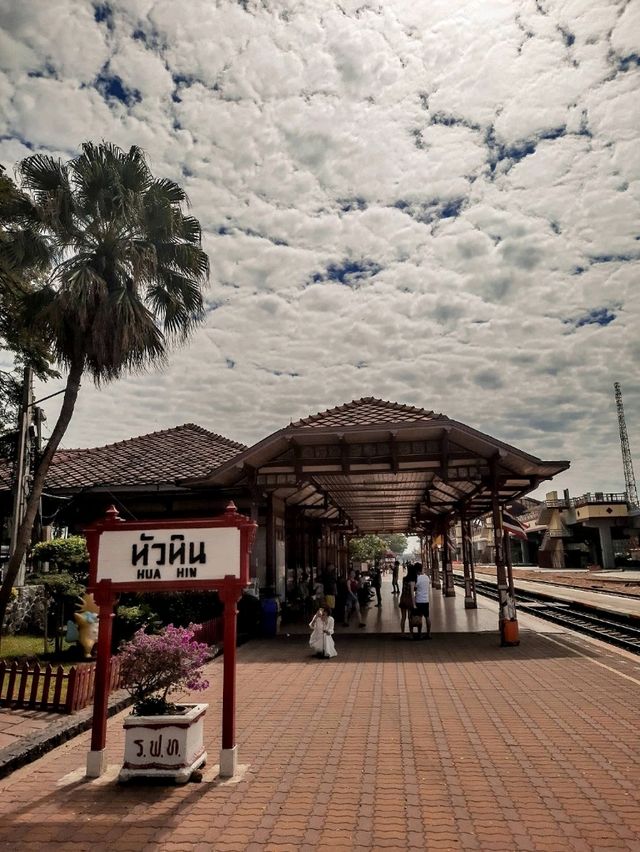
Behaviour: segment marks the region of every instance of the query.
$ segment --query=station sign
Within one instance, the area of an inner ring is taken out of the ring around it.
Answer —
[[[133,521],[123,521],[114,506],[109,507],[104,518],[85,528],[90,559],[89,588],[99,606],[99,626],[92,726],[91,749],[87,756],[87,777],[96,778],[106,771],[106,727],[110,677],[113,610],[118,594],[122,592],[217,590],[224,607],[224,631],[221,776],[233,777],[237,764],[237,750],[235,740],[235,685],[237,626],[237,602],[249,582],[249,559],[258,524],[239,513],[231,501],[222,515],[210,518]],[[174,759],[180,752],[179,738],[166,739],[158,738],[136,740],[141,751],[138,757],[146,760],[147,750],[152,758]]]
[[[210,519],[191,519],[163,521],[122,521],[114,509],[107,512],[107,517],[86,529],[87,541],[90,557],[89,587],[93,588],[104,581],[108,582],[113,592],[132,591],[167,591],[215,589],[234,581],[245,586],[249,583],[249,556],[257,524],[237,512],[232,503],[224,514]]]
[[[170,529],[132,530],[110,530],[102,533],[98,555],[96,582],[109,578],[113,583],[160,582],[173,582],[178,587],[191,580],[221,580],[230,575],[240,578],[241,563],[240,530],[235,527],[188,529],[175,527]]]

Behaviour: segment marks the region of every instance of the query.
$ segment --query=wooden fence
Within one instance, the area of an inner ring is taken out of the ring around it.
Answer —
[[[0,665],[0,706],[12,708],[27,708],[54,712],[69,713],[79,710],[91,703],[94,694],[96,663],[76,665],[66,671],[62,666],[20,664],[16,662],[10,663],[2,661]],[[120,687],[120,662],[115,656],[111,661],[110,692]]]
[[[194,633],[194,638],[199,642],[205,643],[209,645],[214,645],[222,643],[223,639],[224,625],[224,618],[220,616],[205,622],[201,625],[199,630]]]
[[[71,713],[84,708],[92,702],[94,694],[96,663],[90,663],[76,665],[67,670],[60,666],[34,664],[0,661],[0,707],[37,709],[54,712]],[[223,636],[223,617],[218,617],[203,623],[195,635],[197,641],[213,645],[221,643]],[[118,657],[114,656],[111,661],[111,672],[109,692],[120,688],[120,663]]]

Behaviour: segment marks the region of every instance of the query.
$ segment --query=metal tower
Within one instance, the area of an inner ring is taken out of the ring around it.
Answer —
[[[634,506],[639,506],[638,496],[629,442],[626,425],[620,384],[617,381],[614,386],[622,455],[625,481],[625,486],[629,503]]]

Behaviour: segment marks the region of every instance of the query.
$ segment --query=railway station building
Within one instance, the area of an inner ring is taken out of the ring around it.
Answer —
[[[48,475],[43,506],[43,525],[78,530],[100,516],[113,503],[123,518],[191,517],[221,513],[230,500],[260,524],[252,559],[252,574],[264,591],[284,596],[287,584],[296,583],[303,571],[319,575],[333,565],[342,576],[348,571],[348,538],[369,533],[405,533],[420,536],[423,563],[431,575],[432,586],[448,597],[456,595],[448,530],[457,521],[461,530],[461,556],[465,578],[465,607],[475,607],[471,522],[488,514],[492,520],[494,557],[500,596],[500,628],[503,641],[517,640],[517,624],[509,553],[502,524],[502,509],[569,467],[569,461],[545,461],[444,415],[411,406],[370,398],[362,398],[291,423],[249,447],[191,424],[97,448],[59,450]],[[1,506],[6,517],[10,512],[10,476],[5,468]]]

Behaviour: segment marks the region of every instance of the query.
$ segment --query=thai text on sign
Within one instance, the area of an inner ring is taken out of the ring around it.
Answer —
[[[196,580],[219,580],[229,575],[240,576],[240,530],[236,527],[218,527],[214,528],[130,530],[104,531],[101,536],[96,580],[109,579],[115,583],[158,582],[176,582]]]

